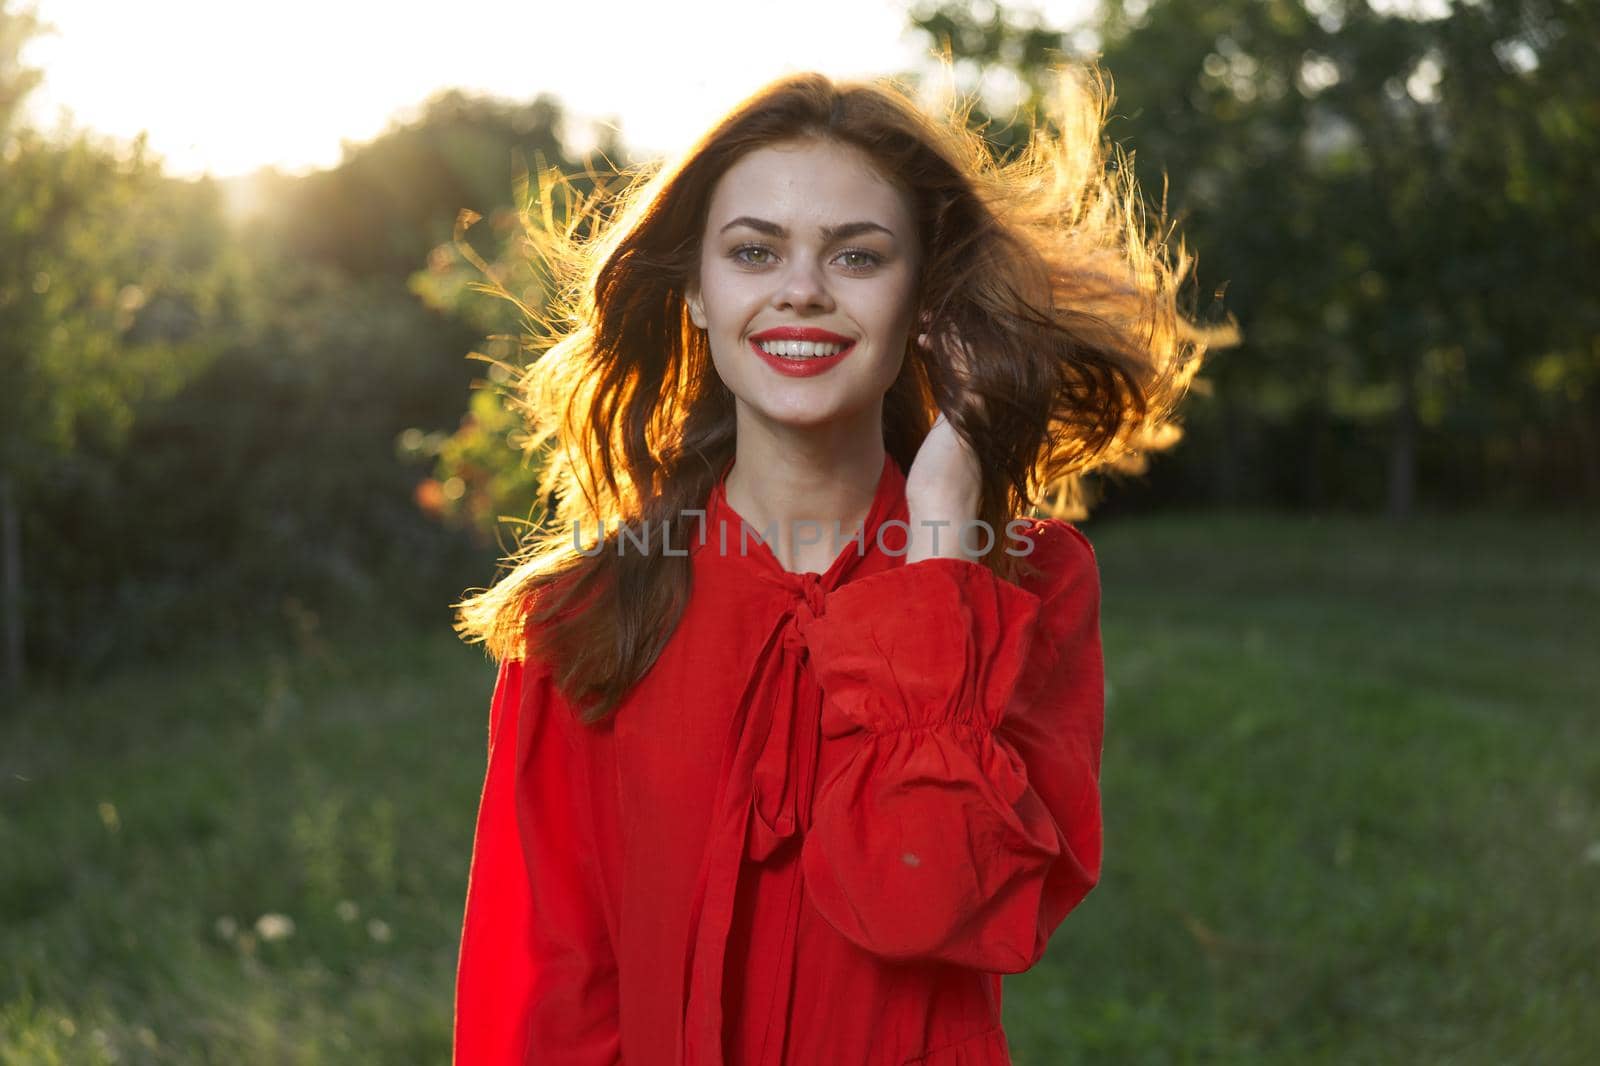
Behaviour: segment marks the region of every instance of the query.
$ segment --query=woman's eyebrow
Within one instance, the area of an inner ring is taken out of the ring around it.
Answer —
[[[833,226],[820,226],[819,231],[825,241],[831,241],[848,238],[861,233],[876,231],[884,233],[894,238],[893,231],[875,222],[869,221],[855,221]],[[723,226],[719,232],[725,232],[730,229],[741,225],[778,238],[787,238],[789,234],[786,228],[773,222],[748,216],[739,216]]]

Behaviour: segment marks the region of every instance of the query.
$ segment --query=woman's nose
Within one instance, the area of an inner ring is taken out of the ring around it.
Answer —
[[[828,307],[831,303],[831,295],[828,290],[825,276],[821,268],[816,262],[805,257],[796,257],[785,272],[777,298],[780,306],[803,307]]]

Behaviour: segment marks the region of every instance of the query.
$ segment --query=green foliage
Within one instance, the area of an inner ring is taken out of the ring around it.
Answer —
[[[166,178],[139,142],[125,150],[79,134],[60,142],[23,128],[8,136],[0,163],[0,442],[0,458],[19,502],[26,651],[32,665],[60,672],[95,673],[126,661],[174,652],[194,633],[242,633],[264,620],[287,631],[304,615],[333,617],[382,605],[399,616],[446,625],[449,603],[488,576],[497,515],[527,518],[537,469],[517,465],[509,415],[480,392],[470,419],[460,417],[476,378],[468,352],[482,336],[482,307],[439,285],[456,213],[476,205],[507,219],[525,157],[572,167],[559,148],[561,112],[549,98],[522,107],[446,92],[333,170],[298,179],[261,174],[247,184],[262,206],[247,219],[234,215],[218,183]],[[0,8],[0,86],[32,84],[6,65],[6,47],[33,30]]]
[[[201,281],[186,269],[188,260],[217,255],[217,233],[206,234],[192,219],[216,208],[207,187],[183,205],[164,188],[157,168],[144,158],[142,141],[124,158],[81,135],[60,146],[27,129],[9,139],[0,168],[0,228],[8,254],[0,262],[0,446],[7,468],[26,483],[42,477],[48,458],[72,454],[86,435],[113,445],[127,433],[139,403],[168,394],[206,358],[210,345],[193,327],[228,279],[216,276]]]
[[[1585,0],[1491,0],[1447,5],[1441,18],[1412,17],[1403,3],[1375,8],[1360,0],[1107,0],[1096,23],[1057,32],[994,5],[942,5],[916,13],[913,23],[949,50],[972,85],[1011,85],[1024,103],[1038,100],[1040,59],[1095,51],[1118,91],[1108,136],[1126,145],[1152,201],[1164,192],[1174,221],[1198,251],[1196,292],[1223,296],[1242,324],[1244,345],[1212,355],[1188,419],[1196,444],[1157,464],[1150,493],[1159,498],[1202,482],[1206,497],[1321,506],[1446,506],[1466,502],[1545,504],[1600,501],[1600,345],[1600,297],[1584,264],[1600,260],[1600,209],[1591,190],[1600,162],[1600,85],[1593,76],[1593,41],[1600,38],[1600,10]],[[1025,132],[1014,117],[990,135],[999,145],[1016,144]],[[1345,452],[1342,440],[1380,440],[1378,451]],[[1286,447],[1295,476],[1278,476]]]
[[[471,531],[475,542],[485,546],[493,544],[501,555],[510,552],[525,524],[539,525],[547,512],[537,490],[541,464],[531,458],[520,463],[512,458],[521,454],[525,432],[511,402],[496,388],[482,387],[473,391],[469,411],[456,431],[450,434],[408,431],[402,442],[416,458],[432,460],[438,474],[419,483],[416,498],[421,509],[451,526]],[[490,373],[489,381],[497,386],[504,383],[498,367]]]
[[[591,162],[581,171],[550,163],[538,152],[532,170],[519,172],[515,182],[515,207],[500,208],[489,218],[490,244],[485,250],[474,246],[466,233],[482,216],[463,210],[450,244],[437,246],[430,255],[427,269],[411,276],[410,288],[431,307],[474,324],[486,335],[487,345],[472,357],[489,364],[487,379],[455,433],[413,438],[418,454],[435,458],[435,477],[418,489],[426,510],[471,531],[479,543],[497,542],[503,554],[511,550],[527,524],[540,524],[548,512],[546,501],[537,500],[537,484],[546,456],[531,453],[515,385],[528,360],[538,358],[553,332],[572,325],[559,319],[557,286],[575,282],[558,274],[559,265],[543,260],[546,242],[571,230],[579,240],[592,234],[594,215],[578,216],[577,205],[591,200],[601,182],[617,177],[596,172]]]
[[[577,167],[563,147],[564,123],[560,103],[546,94],[525,105],[472,97],[451,89],[428,99],[413,120],[398,123],[370,143],[350,147],[339,167],[279,185],[265,221],[294,256],[307,256],[334,267],[347,276],[401,282],[417,270],[435,248],[450,241],[457,216],[464,209],[488,216],[511,204],[514,177],[536,157],[564,169]]]
[[[92,671],[113,661],[171,650],[196,628],[230,630],[265,610],[276,616],[291,597],[323,610],[340,601],[381,599],[398,609],[443,618],[445,605],[470,579],[477,553],[418,511],[412,499],[420,475],[397,459],[396,440],[415,424],[448,424],[471,377],[464,363],[440,355],[464,344],[458,328],[431,315],[395,287],[352,283],[313,261],[294,268],[269,243],[228,237],[226,248],[201,269],[212,285],[226,277],[223,297],[210,303],[168,301],[144,306],[204,338],[204,359],[192,359],[164,390],[121,395],[127,417],[115,436],[94,420],[96,432],[29,467],[22,527],[29,566],[30,648],[37,660]],[[73,380],[93,396],[107,392],[93,377]],[[127,332],[159,334],[161,327],[141,318]],[[132,359],[125,347],[108,349],[111,358]],[[186,197],[191,212],[204,201]]]
[[[22,48],[33,38],[41,34],[47,27],[38,17],[36,9],[12,10],[10,0],[0,0],[0,145],[5,144],[11,133],[18,112],[25,99],[43,80],[42,71],[23,67],[20,60]]]

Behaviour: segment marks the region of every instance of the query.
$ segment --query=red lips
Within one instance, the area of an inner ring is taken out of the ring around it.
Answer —
[[[807,341],[830,344],[848,345],[853,343],[853,338],[815,327],[784,326],[771,328],[752,335],[751,340],[756,342],[771,341]]]
[[[792,378],[810,378],[826,372],[846,359],[857,348],[854,340],[821,329],[801,327],[778,327],[752,336],[749,342],[750,350],[769,366],[784,376]],[[840,346],[840,350],[832,355],[809,358],[788,358],[766,352],[760,345],[769,341],[806,341]]]

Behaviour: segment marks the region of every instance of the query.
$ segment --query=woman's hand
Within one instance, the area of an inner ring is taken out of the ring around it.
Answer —
[[[976,520],[981,496],[982,471],[978,458],[941,411],[916,455],[907,475],[905,488],[910,526],[906,563],[932,557],[977,558],[976,554],[963,549],[962,540],[979,548],[991,540],[979,529],[969,529],[963,538],[962,526]],[[916,342],[925,349],[937,342],[936,354],[949,361],[963,381],[972,356],[969,347],[952,332],[932,337],[927,333],[919,334]]]

